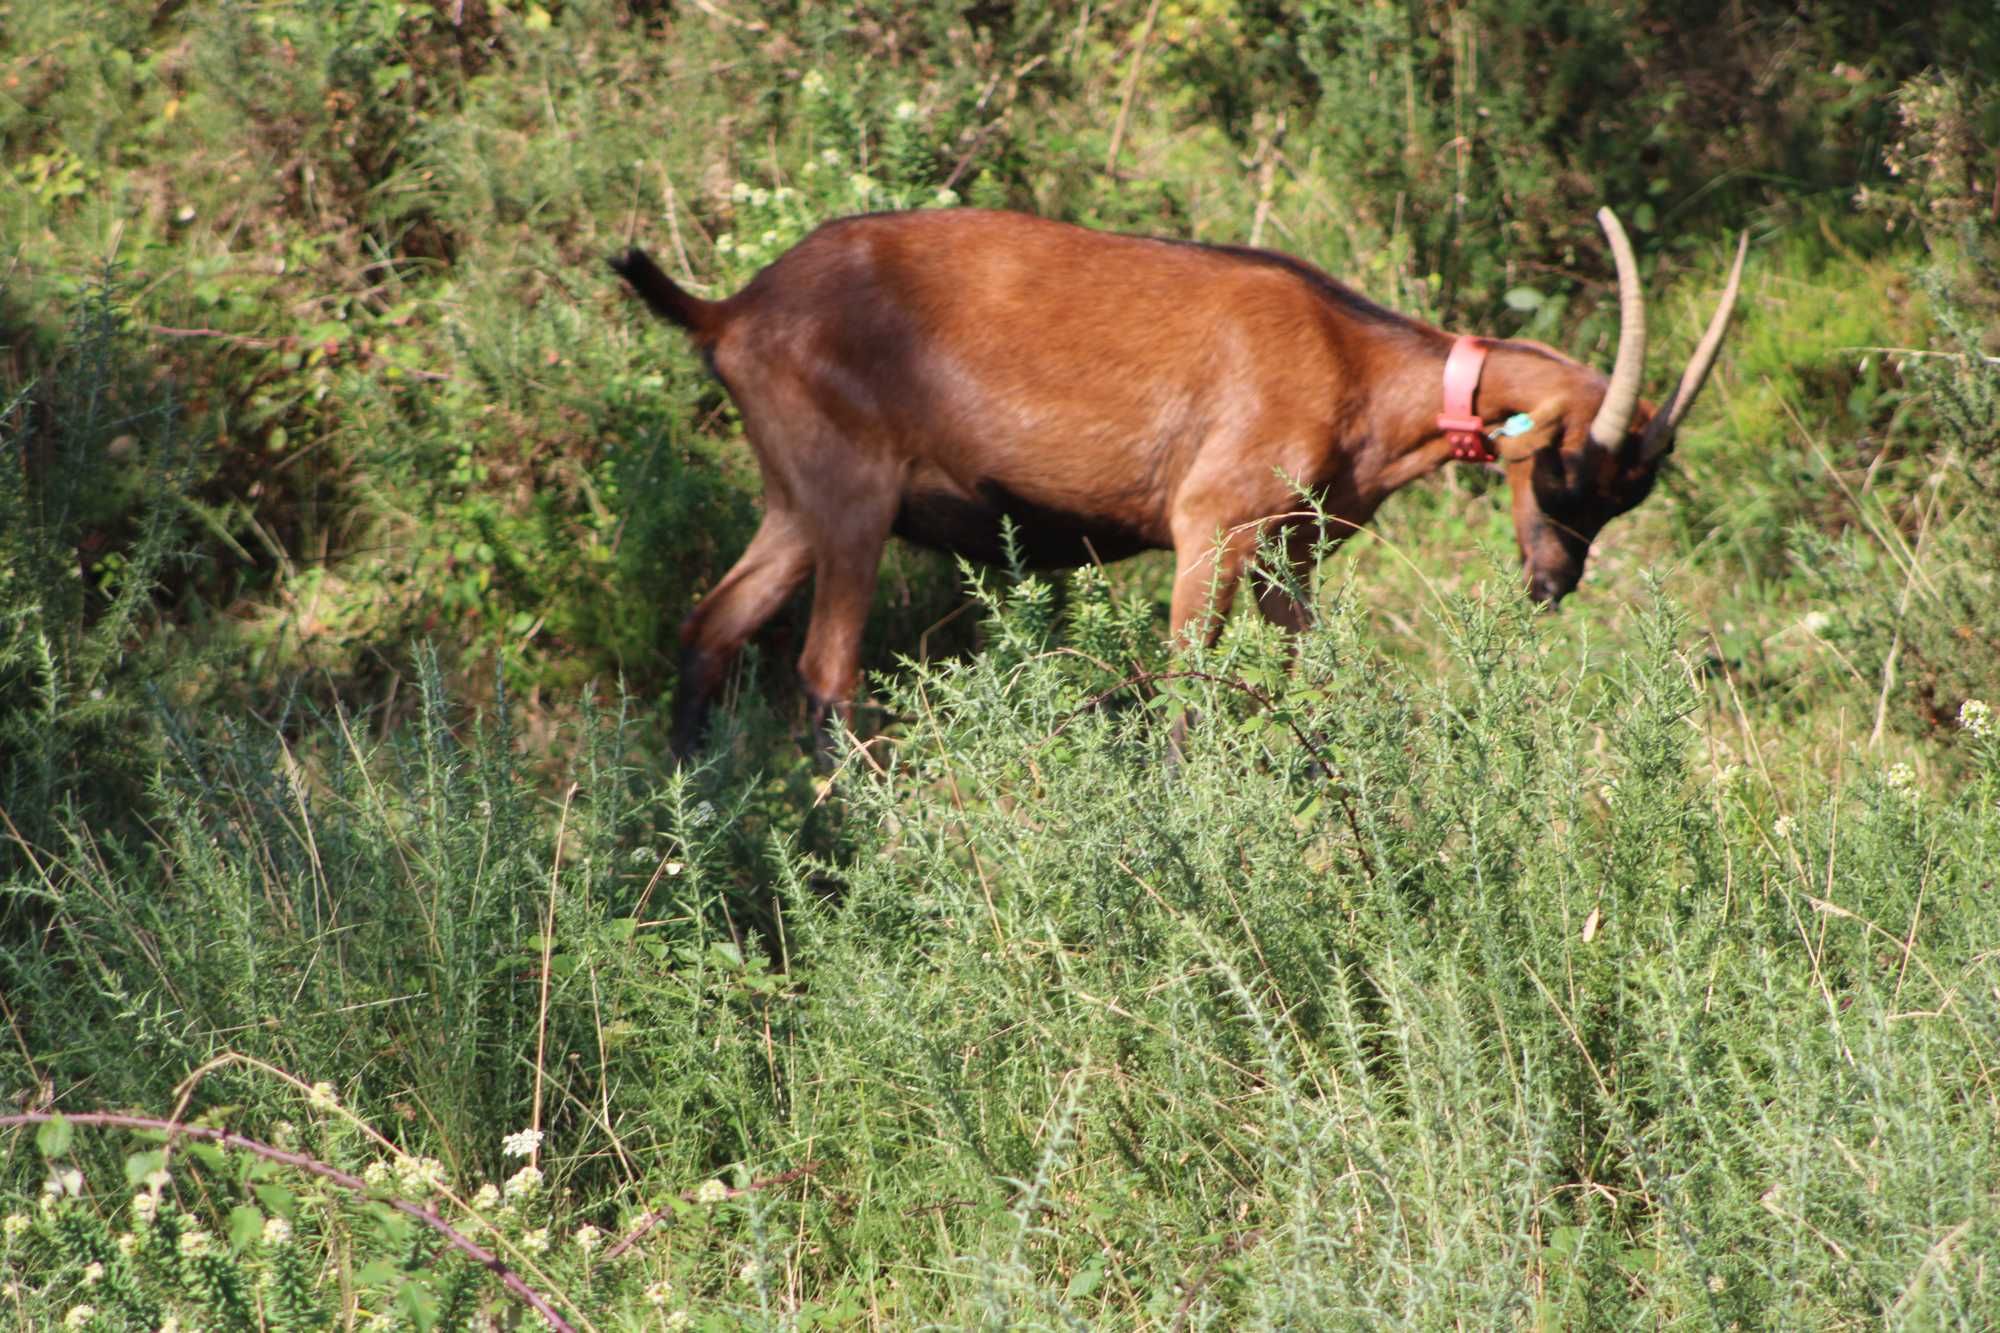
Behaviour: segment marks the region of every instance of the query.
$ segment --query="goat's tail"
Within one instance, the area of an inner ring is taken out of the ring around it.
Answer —
[[[693,296],[674,283],[643,250],[633,246],[622,255],[609,260],[610,267],[627,282],[655,314],[705,340],[715,333],[719,304]]]

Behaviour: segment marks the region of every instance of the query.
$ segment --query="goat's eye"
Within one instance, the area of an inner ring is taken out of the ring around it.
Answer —
[[[1536,458],[1533,480],[1537,499],[1546,511],[1573,509],[1585,501],[1587,488],[1582,461],[1560,449],[1544,449]]]

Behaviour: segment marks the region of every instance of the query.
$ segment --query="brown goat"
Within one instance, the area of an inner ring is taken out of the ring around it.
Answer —
[[[890,534],[990,562],[1000,555],[1003,517],[1030,563],[1057,568],[1164,547],[1177,554],[1170,622],[1178,635],[1214,637],[1263,526],[1279,525],[1295,562],[1312,551],[1317,531],[1296,519],[1298,490],[1313,494],[1344,530],[1367,521],[1387,496],[1458,455],[1503,464],[1531,596],[1552,604],[1576,586],[1595,533],[1644,498],[1713,360],[1736,297],[1747,235],[1716,314],[1673,395],[1659,411],[1637,400],[1646,342],[1643,301],[1630,245],[1608,209],[1598,215],[1612,244],[1622,292],[1620,349],[1610,378],[1536,343],[1461,339],[1372,303],[1305,262],[1265,250],[1108,234],[1019,214],[964,209],[860,216],[824,224],[728,299],[708,302],[685,293],[637,248],[611,263],[656,313],[686,329],[737,405],[763,477],[765,517],[743,556],[686,618],[673,743],[683,753],[698,741],[710,702],[745,641],[810,574],[815,583],[810,625],[799,667],[818,728],[830,710],[845,715],[859,684],[859,646],[883,548]],[[1305,611],[1275,587],[1259,591],[1260,609],[1276,622],[1297,628]],[[1457,403],[1445,404],[1447,360],[1456,366]]]

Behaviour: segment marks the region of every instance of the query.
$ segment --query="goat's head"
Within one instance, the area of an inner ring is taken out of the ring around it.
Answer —
[[[1553,605],[1578,585],[1592,541],[1608,521],[1634,507],[1650,493],[1682,421],[1709,374],[1735,304],[1747,248],[1747,233],[1742,239],[1719,305],[1671,396],[1657,406],[1639,400],[1646,344],[1646,314],[1635,258],[1622,226],[1607,208],[1597,214],[1611,244],[1620,284],[1621,322],[1618,352],[1608,381],[1580,365],[1552,401],[1534,407],[1534,427],[1516,439],[1498,441],[1512,491],[1512,509],[1530,595],[1538,602]]]

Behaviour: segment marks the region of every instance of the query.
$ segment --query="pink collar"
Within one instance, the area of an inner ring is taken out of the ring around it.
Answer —
[[[1496,458],[1487,436],[1483,420],[1474,410],[1474,399],[1490,343],[1487,339],[1461,335],[1455,340],[1443,371],[1443,410],[1437,418],[1437,427],[1444,433],[1454,459],[1476,462],[1491,462]]]

